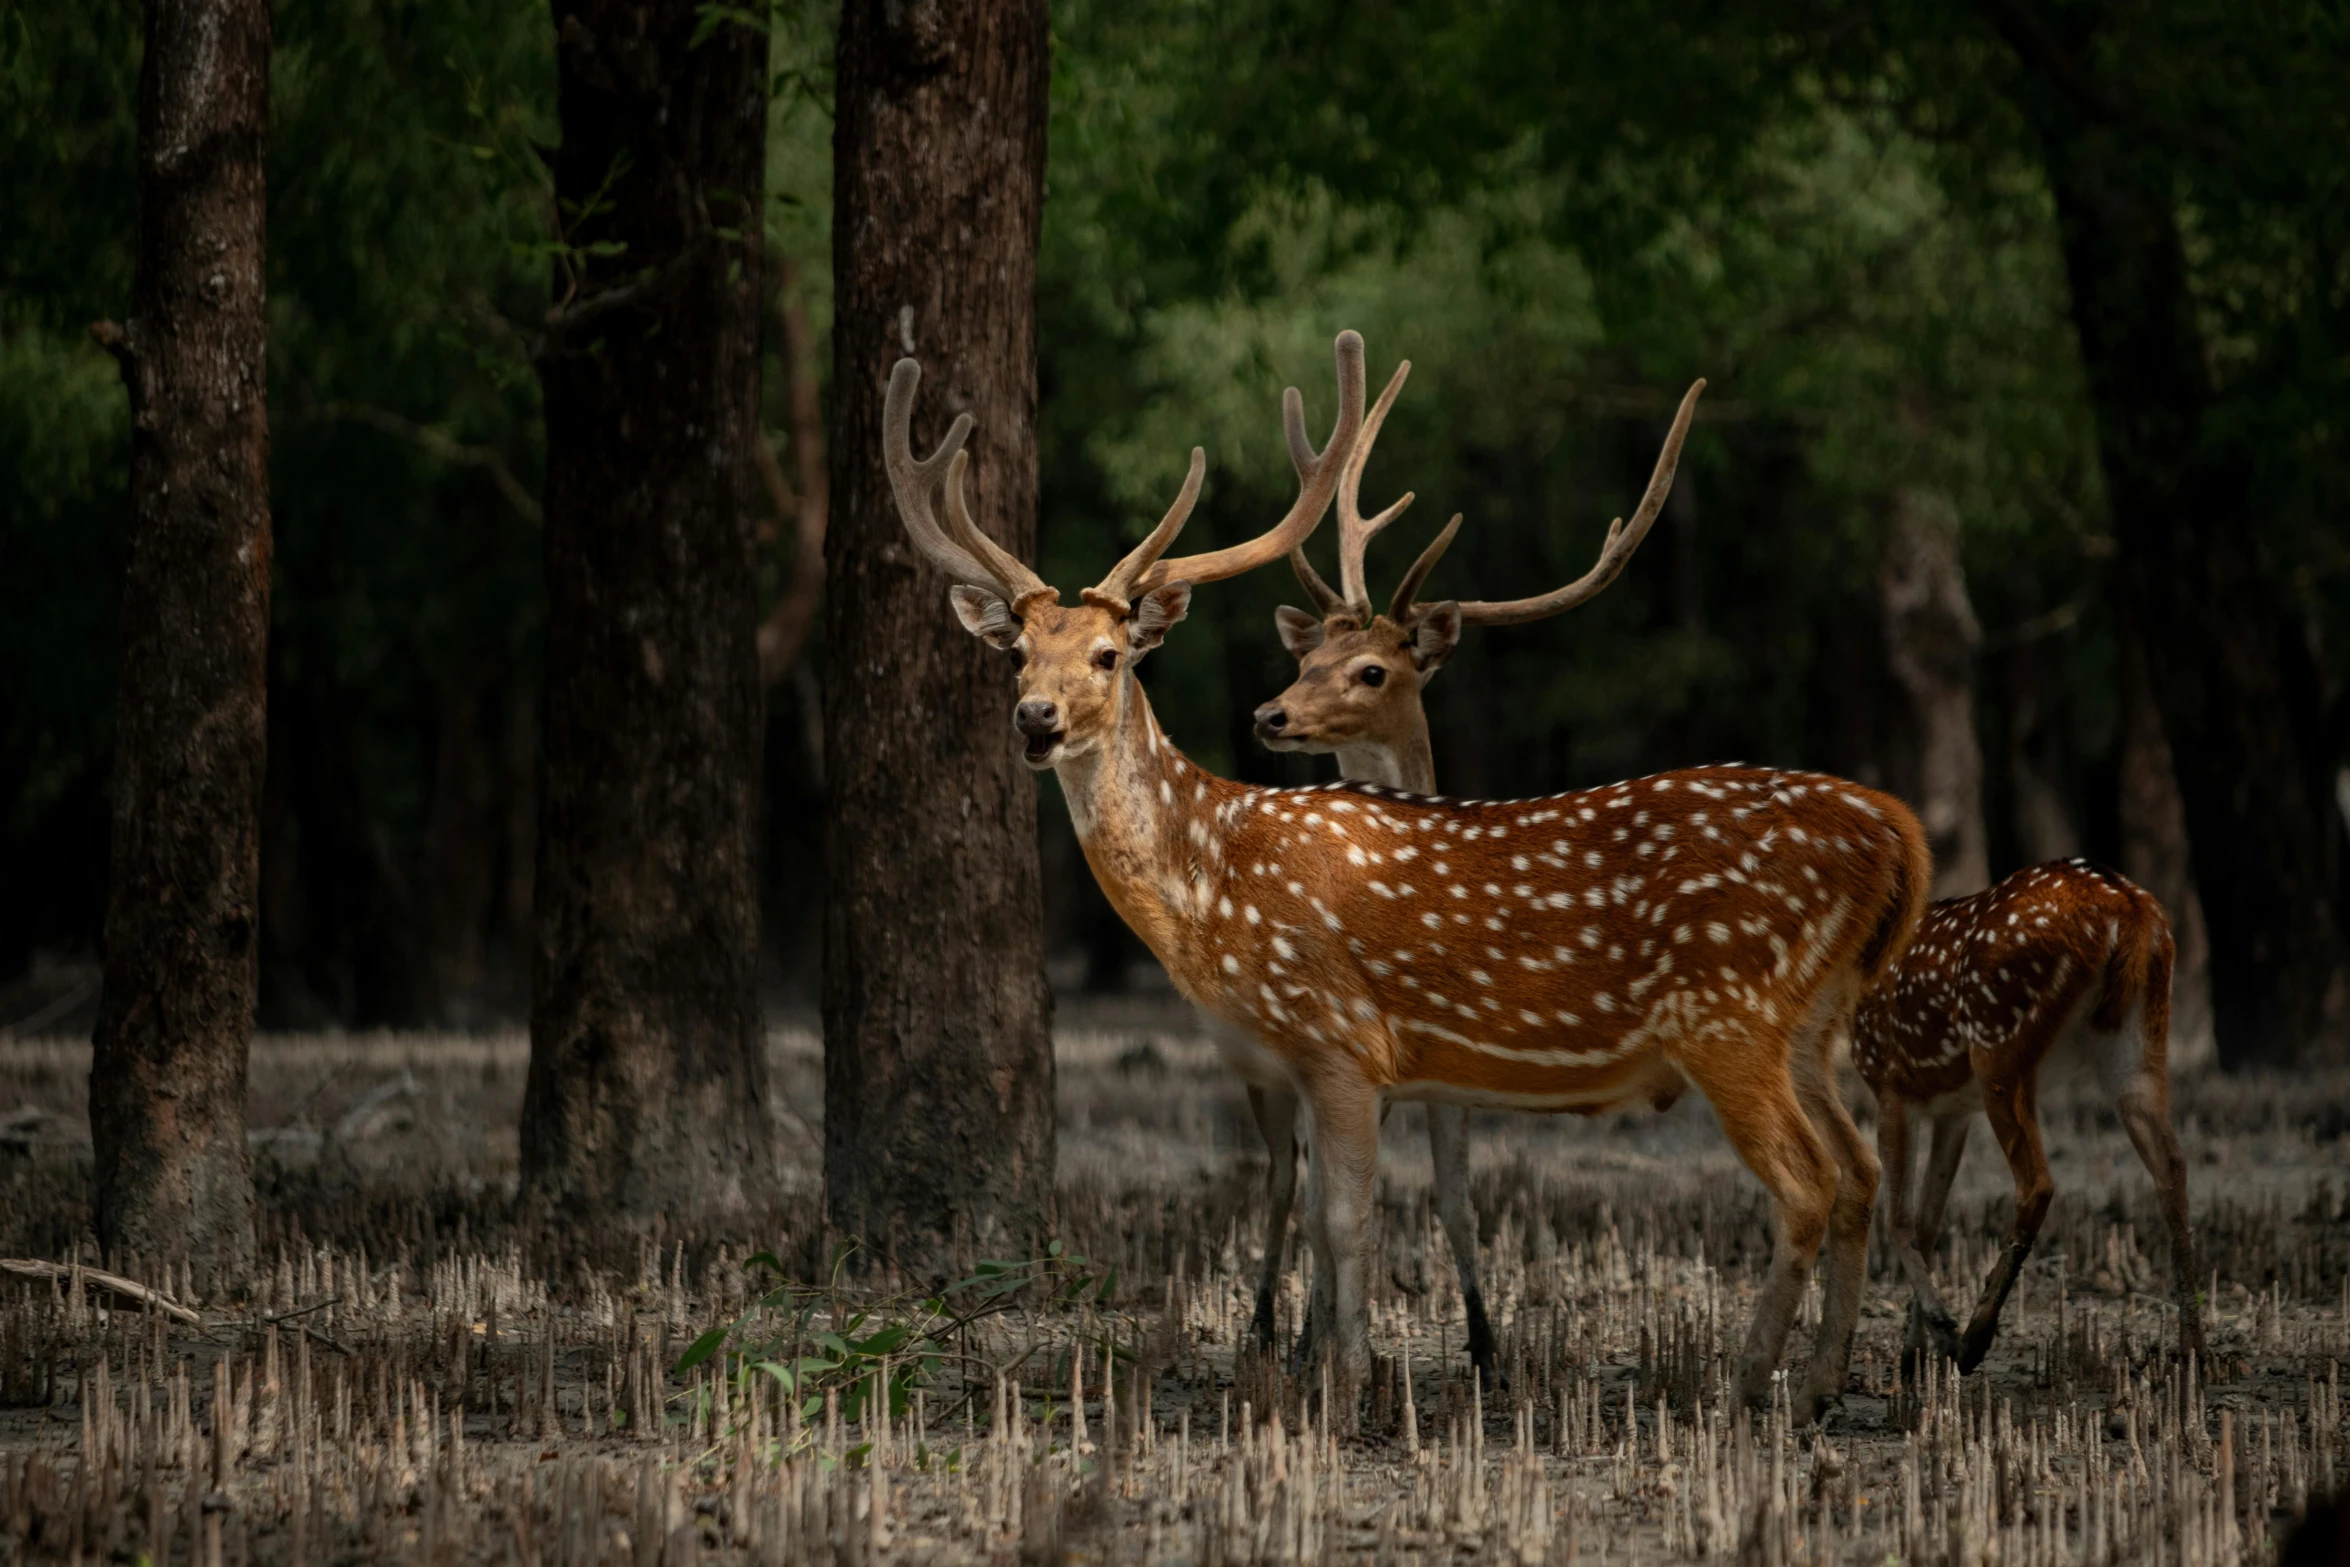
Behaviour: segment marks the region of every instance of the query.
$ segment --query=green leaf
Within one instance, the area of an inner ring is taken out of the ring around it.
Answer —
[[[850,1346],[858,1355],[877,1358],[893,1351],[908,1338],[911,1330],[907,1324],[898,1324],[883,1329],[860,1341],[853,1341]]]
[[[680,1358],[675,1368],[676,1373],[681,1375],[699,1365],[717,1351],[724,1342],[728,1332],[727,1327],[709,1329],[696,1339]]]

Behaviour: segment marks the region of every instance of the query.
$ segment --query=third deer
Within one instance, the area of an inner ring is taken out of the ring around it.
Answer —
[[[2182,1354],[2204,1352],[2184,1162],[2170,1117],[2167,1060],[2173,943],[2167,918],[2152,895],[2115,873],[2078,859],[2031,866],[1979,893],[1932,904],[1912,945],[1864,1000],[1855,1021],[1854,1063],[1879,1102],[1879,1150],[1889,1182],[1889,1233],[1913,1294],[1909,1347],[1925,1343],[1971,1372],[1989,1350],[2002,1306],[2029,1254],[2054,1194],[2037,1107],[2044,1070],[2093,1069],[2156,1185],[2171,1245]],[[1962,1338],[1933,1283],[1923,1255],[1934,1247],[1973,1115],[1985,1113],[2010,1167],[2017,1193],[2015,1219]],[[1923,1114],[1932,1124],[1932,1148],[1913,1224],[1908,1187],[1912,1114]]]

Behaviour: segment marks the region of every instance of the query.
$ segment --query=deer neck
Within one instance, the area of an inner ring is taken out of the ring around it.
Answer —
[[[1433,795],[1436,791],[1431,744],[1424,713],[1415,709],[1407,731],[1392,740],[1338,748],[1336,754],[1341,777],[1354,781],[1373,782],[1418,794]]]
[[[1117,729],[1105,745],[1055,768],[1088,866],[1117,912],[1172,970],[1171,958],[1185,943],[1185,932],[1205,916],[1210,885],[1220,871],[1225,819],[1220,807],[1241,787],[1210,774],[1180,754],[1161,731],[1138,681],[1129,673]]]

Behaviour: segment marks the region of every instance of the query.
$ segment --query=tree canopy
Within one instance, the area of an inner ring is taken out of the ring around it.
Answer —
[[[2350,738],[2350,546],[2343,528],[2350,293],[2350,35],[2328,8],[1877,3],[1593,5],[1058,0],[1039,306],[1042,568],[1057,583],[1089,582],[1166,504],[1193,443],[1209,449],[1210,489],[1190,527],[1212,543],[1261,525],[1287,502],[1277,396],[1293,381],[1322,420],[1330,334],[1359,327],[1380,378],[1398,357],[1416,366],[1366,481],[1378,505],[1409,488],[1419,504],[1372,552],[1381,589],[1454,510],[1468,520],[1432,591],[1470,597],[1533,591],[1579,573],[1636,495],[1679,393],[1698,375],[1711,384],[1667,519],[1617,586],[1567,619],[1473,636],[1430,692],[1441,779],[1460,792],[1532,793],[1705,759],[1800,763],[1910,789],[1909,718],[1886,666],[1875,574],[1897,497],[1927,491],[1956,518],[1981,641],[1978,708],[1995,875],[2052,841],[2028,789],[2048,790],[2078,848],[2114,855],[2119,746],[2110,430],[2085,364],[2050,148],[2060,123],[2097,127],[2165,194],[2209,398],[2201,436],[2247,454],[2239,513],[2306,774],[2328,788]],[[264,1019],[379,1023],[514,1014],[522,1003],[540,638],[540,409],[527,351],[576,214],[557,205],[542,150],[553,140],[554,42],[544,13],[462,0],[336,0],[279,18],[270,199],[271,387],[278,552],[264,856]],[[0,972],[97,941],[129,425],[112,367],[85,330],[127,296],[135,223],[132,139],[139,23],[125,0],[60,10],[0,9],[0,368],[0,882],[44,890],[0,908]],[[1255,749],[1247,714],[1289,679],[1270,613],[1298,590],[1268,572],[1210,591],[1147,675],[1169,731],[1208,766],[1259,779],[1298,779],[1312,764]],[[831,12],[799,0],[752,12],[771,38],[766,240],[820,336],[830,330]],[[763,898],[776,976],[805,977],[822,755],[810,738],[824,664],[822,631],[771,701]],[[1074,949],[1105,918],[1050,799],[1042,811],[1057,944]],[[765,421],[795,474],[772,311]],[[784,588],[792,527],[779,517],[762,593]]]

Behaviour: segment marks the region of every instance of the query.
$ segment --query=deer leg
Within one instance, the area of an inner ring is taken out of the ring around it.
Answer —
[[[1772,1257],[1739,1359],[1735,1395],[1741,1403],[1760,1406],[1766,1401],[1806,1281],[1828,1230],[1841,1179],[1835,1160],[1799,1104],[1782,1054],[1773,1062],[1761,1050],[1727,1049],[1683,1064],[1706,1095],[1736,1151],[1769,1192],[1774,1202],[1775,1230]]]
[[[1317,1312],[1326,1325],[1317,1350],[1332,1365],[1334,1389],[1345,1389],[1341,1410],[1353,1410],[1353,1392],[1365,1385],[1369,1368],[1368,1296],[1369,1221],[1374,1199],[1378,1157],[1379,1096],[1375,1088],[1359,1079],[1331,1072],[1307,1086],[1306,1100],[1310,1117],[1308,1178],[1317,1250],[1329,1260],[1328,1308]]]
[[[1268,1153],[1268,1215],[1265,1244],[1256,1293],[1253,1326],[1260,1348],[1273,1349],[1276,1337],[1275,1300],[1284,1270],[1284,1257],[1297,1182],[1296,1126],[1299,1102],[1295,1093],[1285,1088],[1263,1088],[1253,1084],[1248,1087],[1248,1103]]]
[[[2180,1312],[2180,1353],[2193,1353],[2202,1365],[2210,1363],[2201,1325],[2201,1294],[2189,1217],[2186,1165],[2169,1112],[2165,1079],[2141,1071],[2116,1096],[2117,1111],[2133,1145],[2155,1183],[2171,1245],[2175,1288]]]
[[[2011,1083],[1984,1083],[1985,1112],[2010,1166],[2017,1190],[2017,1209],[2006,1246],[1991,1271],[1962,1340],[1957,1361],[1961,1373],[1973,1371],[1985,1357],[1995,1335],[1999,1313],[2032,1248],[2054,1193],[2036,1112],[2036,1073],[2027,1073]]]
[[[1913,1212],[1911,1182],[1912,1102],[1888,1087],[1879,1093],[1879,1151],[1885,1176],[1888,1238],[1911,1294],[1902,1358],[1913,1366],[1925,1349],[1930,1323],[1940,1341],[1939,1353],[1955,1353],[1957,1326],[1933,1285],[1929,1268],[1918,1245],[1918,1229]],[[1944,1120],[1934,1122],[1939,1151]]]
[[[1960,1348],[1957,1322],[1934,1285],[1926,1259],[1938,1246],[1949,1197],[1972,1124],[1971,1112],[1945,1112],[1933,1118],[1930,1148],[1925,1175],[1918,1197],[1910,1251],[1915,1260],[1909,1338],[1910,1346],[1922,1350],[1929,1346],[1942,1359],[1955,1359]]]
[[[1823,1307],[1811,1364],[1790,1409],[1798,1424],[1814,1423],[1829,1405],[1841,1399],[1848,1374],[1853,1340],[1866,1288],[1867,1238],[1880,1172],[1878,1159],[1861,1135],[1837,1089],[1833,1071],[1832,1048],[1842,1032],[1841,1023],[1834,1022],[1797,1041],[1793,1072],[1798,1100],[1837,1165],[1838,1181],[1825,1246]]]
[[[1489,1390],[1500,1386],[1497,1346],[1482,1296],[1477,1261],[1478,1234],[1475,1213],[1469,1197],[1466,1111],[1463,1107],[1431,1103],[1426,1106],[1436,1208],[1454,1260],[1465,1307],[1468,1351],[1474,1368]]]

